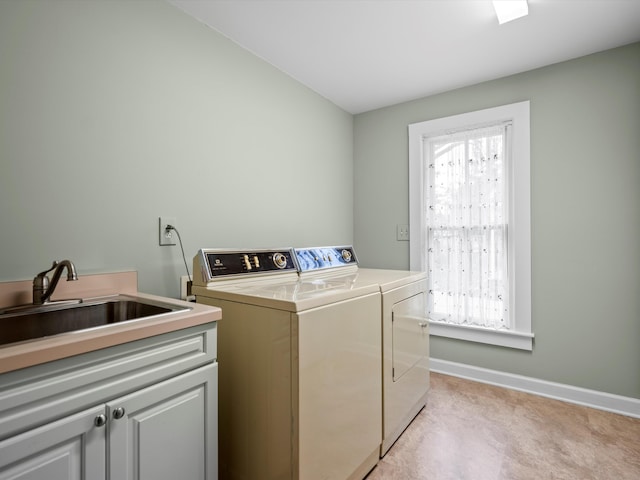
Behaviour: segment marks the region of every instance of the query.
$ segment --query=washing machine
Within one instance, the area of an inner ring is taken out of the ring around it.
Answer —
[[[219,458],[220,478],[232,480],[281,479],[316,480],[362,479],[378,463],[381,440],[382,422],[380,414],[382,407],[380,366],[382,362],[380,316],[381,294],[378,284],[364,282],[345,262],[343,274],[338,274],[339,266],[330,277],[300,278],[294,249],[256,250],[201,249],[194,258],[194,276],[193,291],[197,302],[221,307],[223,316],[218,326],[219,398]]]
[[[333,267],[342,263],[346,263],[357,269],[357,280],[366,284],[373,283],[377,284],[381,293],[381,306],[380,313],[382,336],[382,433],[380,457],[384,456],[406,428],[426,404],[429,387],[429,331],[426,309],[427,276],[424,272],[360,268],[352,246],[344,247],[320,247],[295,249],[301,275],[305,275],[304,271],[315,272],[323,272],[327,275],[334,275]]]

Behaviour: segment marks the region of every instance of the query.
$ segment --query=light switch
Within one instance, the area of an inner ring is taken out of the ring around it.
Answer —
[[[399,224],[398,223],[396,232],[397,240],[400,241],[409,241],[409,225],[403,224]]]

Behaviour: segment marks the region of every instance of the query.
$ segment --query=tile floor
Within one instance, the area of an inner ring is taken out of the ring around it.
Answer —
[[[444,375],[432,373],[428,403],[388,453],[368,475],[365,480],[640,480],[640,419],[628,417]]]

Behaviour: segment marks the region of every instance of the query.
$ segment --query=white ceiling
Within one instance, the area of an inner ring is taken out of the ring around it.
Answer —
[[[640,0],[529,0],[529,16],[499,26],[490,0],[167,0],[291,76],[350,113],[354,114],[521,72],[634,42],[640,40]]]

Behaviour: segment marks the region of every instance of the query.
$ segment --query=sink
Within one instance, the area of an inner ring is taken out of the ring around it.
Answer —
[[[42,337],[83,330],[136,320],[142,318],[189,310],[189,307],[132,296],[119,295],[72,304],[67,303],[35,305],[31,308],[24,308],[11,313],[0,314],[0,345],[35,339]]]

